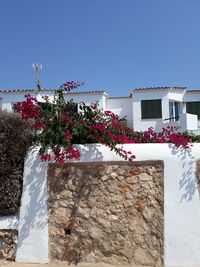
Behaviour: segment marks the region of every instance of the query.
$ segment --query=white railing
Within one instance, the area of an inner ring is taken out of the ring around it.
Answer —
[[[179,117],[168,118],[163,120],[163,127],[166,128],[167,126],[178,127],[179,129],[179,131],[183,132],[187,131],[196,130],[198,129],[198,119],[197,115],[187,113],[183,113],[182,115],[181,113]]]

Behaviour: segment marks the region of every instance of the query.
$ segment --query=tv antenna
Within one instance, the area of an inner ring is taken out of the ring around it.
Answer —
[[[42,88],[41,89],[41,84],[39,78],[39,73],[41,72],[42,68],[42,64],[37,64],[33,63],[32,66],[33,69],[35,73],[36,87],[36,89],[41,90]]]

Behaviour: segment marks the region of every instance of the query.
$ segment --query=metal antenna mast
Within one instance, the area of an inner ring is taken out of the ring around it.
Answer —
[[[41,72],[42,68],[42,64],[37,64],[33,63],[32,66],[33,69],[35,73],[36,87],[36,89],[41,90],[41,84],[39,78],[39,73]]]

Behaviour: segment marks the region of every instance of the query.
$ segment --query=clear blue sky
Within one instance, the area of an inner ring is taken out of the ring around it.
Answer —
[[[27,89],[34,88],[34,75],[32,69],[32,63],[43,63],[41,78],[42,87],[50,89],[58,88],[61,83],[72,80],[85,82],[85,85],[78,91],[95,90],[104,90],[112,96],[124,96],[129,95],[131,89],[144,87],[161,86],[186,86],[190,89],[200,89],[200,0],[0,0],[0,89]]]

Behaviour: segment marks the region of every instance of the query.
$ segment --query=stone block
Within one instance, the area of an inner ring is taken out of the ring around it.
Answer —
[[[74,263],[82,263],[86,262],[103,264],[140,265],[158,266],[158,262],[162,262],[163,241],[163,181],[162,177],[163,171],[163,167],[161,163],[147,162],[134,163],[128,162],[110,163],[105,162],[101,164],[97,163],[71,163],[61,164],[61,170],[53,170],[53,164],[51,164],[51,170],[48,177],[48,190],[49,228],[50,260],[54,262],[64,261]]]

